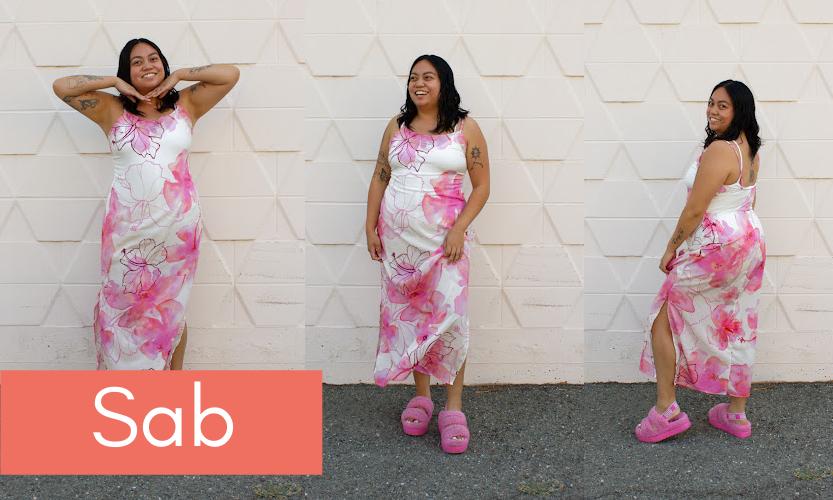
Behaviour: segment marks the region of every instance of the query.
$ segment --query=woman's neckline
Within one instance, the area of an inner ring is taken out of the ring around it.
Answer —
[[[134,116],[135,117],[140,120],[148,122],[157,122],[166,117],[170,116],[175,113],[178,107],[178,105],[175,101],[173,109],[172,108],[171,112],[164,115],[160,115],[157,119],[147,119],[133,113],[131,113],[125,109],[124,112]]]
[[[402,128],[413,134],[422,136],[433,137],[446,136],[463,132],[460,130],[454,130],[451,132],[440,134],[426,134],[417,132],[412,129],[407,125],[403,123]],[[455,124],[455,128],[458,126]]]

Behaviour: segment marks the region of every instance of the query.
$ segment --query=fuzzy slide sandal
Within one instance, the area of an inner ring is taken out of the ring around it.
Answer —
[[[430,398],[422,396],[415,396],[407,405],[401,416],[401,420],[404,432],[409,435],[416,436],[424,435],[427,431],[429,423],[433,413],[434,405]]]
[[[441,436],[441,445],[444,452],[452,454],[462,453],[466,451],[468,446],[470,434],[467,425],[466,418],[462,411],[452,411],[444,410],[439,413],[438,418],[438,425]]]

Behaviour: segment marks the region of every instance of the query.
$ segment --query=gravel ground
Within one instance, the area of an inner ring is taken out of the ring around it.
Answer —
[[[653,384],[589,384],[585,386],[585,416],[585,432],[588,437],[584,453],[585,475],[581,489],[587,498],[622,498],[651,499],[680,498],[735,498],[772,499],[801,498],[833,498],[833,475],[816,480],[796,478],[795,472],[802,476],[813,473],[810,469],[828,467],[833,473],[833,383],[755,384],[747,406],[747,415],[754,426],[750,438],[739,439],[709,425],[707,413],[711,407],[729,399],[680,388],[677,392],[678,401],[692,422],[691,428],[679,435],[657,444],[640,443],[632,431],[654,403],[656,395]]]
[[[280,493],[292,493],[289,498],[337,499],[352,498],[396,499],[409,498],[499,499],[572,498],[820,498],[833,499],[833,475],[811,479],[833,469],[833,383],[804,384],[756,384],[747,409],[754,435],[742,441],[710,426],[705,415],[711,406],[726,399],[680,388],[677,399],[693,421],[687,432],[658,444],[642,444],[633,436],[633,428],[644,416],[655,395],[653,384],[591,384],[584,386],[485,386],[465,388],[464,400],[472,437],[470,449],[462,455],[448,455],[441,451],[435,417],[426,436],[412,437],[402,434],[398,416],[412,394],[410,387],[324,386],[324,475],[316,476],[0,476],[0,499],[236,499],[281,498]],[[444,390],[435,387],[435,415],[444,402]]]

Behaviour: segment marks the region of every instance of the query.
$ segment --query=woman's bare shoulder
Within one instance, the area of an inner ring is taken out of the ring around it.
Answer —
[[[709,145],[703,152],[701,158],[701,163],[706,162],[723,162],[729,159],[737,159],[737,154],[731,143],[721,140],[716,140]]]

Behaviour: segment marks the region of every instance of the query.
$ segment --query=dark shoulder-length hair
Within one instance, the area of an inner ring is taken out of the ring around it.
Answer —
[[[119,63],[117,73],[117,77],[134,86],[130,76],[130,55],[133,47],[139,43],[145,43],[153,47],[159,56],[163,64],[164,72],[164,78],[167,78],[171,73],[168,62],[163,53],[155,43],[145,38],[137,38],[127,42],[121,52],[119,58]],[[174,103],[178,101],[179,95],[175,89],[171,89],[163,96],[159,98],[161,103],[157,109],[160,112],[174,108]],[[118,98],[125,110],[135,115],[144,116],[142,112],[137,109],[137,103],[128,98],[126,95],[119,94]]]
[[[437,127],[431,133],[436,134],[453,131],[458,121],[466,117],[469,112],[460,107],[461,98],[455,86],[452,69],[444,59],[438,56],[425,54],[418,57],[411,66],[411,72],[416,64],[423,60],[430,62],[436,70],[440,85],[440,92],[438,106],[438,114]],[[400,109],[401,113],[396,122],[401,127],[403,123],[408,127],[417,114],[417,107],[411,98],[406,84],[406,102]]]
[[[750,156],[753,162],[762,142],[759,136],[760,129],[756,119],[754,98],[750,89],[743,82],[732,80],[726,80],[717,84],[712,91],[712,95],[719,88],[724,88],[728,94],[733,105],[734,116],[728,128],[723,134],[719,135],[706,126],[706,137],[704,143],[704,148],[709,146],[713,142],[717,140],[725,140],[730,141],[735,140],[744,132],[750,148]]]

